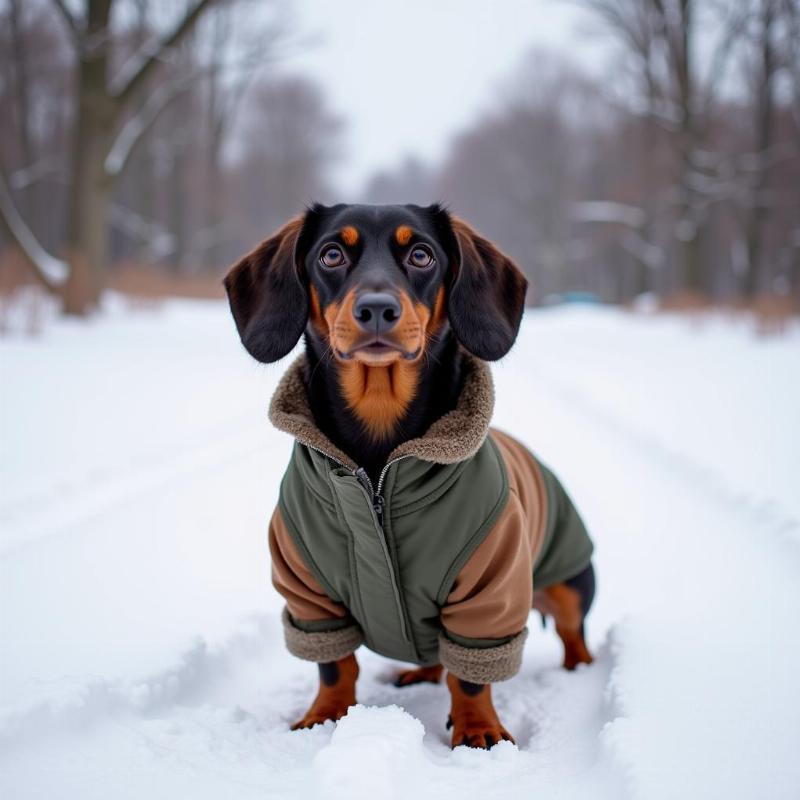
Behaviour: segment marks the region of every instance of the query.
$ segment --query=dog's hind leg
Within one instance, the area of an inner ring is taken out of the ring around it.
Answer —
[[[401,671],[397,676],[394,682],[395,687],[404,687],[421,683],[432,683],[439,684],[443,671],[442,665],[436,664],[437,665],[425,666]]]
[[[351,654],[337,661],[318,664],[320,681],[318,694],[311,706],[301,719],[292,726],[292,730],[312,727],[317,724],[321,724],[328,720],[338,720],[346,714],[349,707],[356,704],[355,687],[359,669],[355,656]]]
[[[586,645],[584,631],[584,621],[593,601],[595,589],[595,577],[591,562],[582,572],[565,581],[534,592],[533,607],[543,614],[548,614],[554,617],[557,632],[564,646],[564,669],[573,670],[580,663],[592,663],[593,659]]]

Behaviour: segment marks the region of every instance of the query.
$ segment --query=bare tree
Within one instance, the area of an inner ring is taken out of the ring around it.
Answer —
[[[107,228],[113,188],[135,145],[161,112],[179,92],[182,87],[168,84],[148,93],[153,80],[172,51],[189,33],[203,14],[218,0],[193,0],[167,33],[151,37],[113,74],[114,36],[111,26],[113,0],[85,0],[81,12],[76,11],[64,0],[52,0],[73,44],[76,67],[76,85],[66,257],[61,269],[53,270],[54,260],[42,261],[42,250],[16,209],[7,183],[0,177],[0,211],[6,232],[22,249],[42,284],[62,296],[65,313],[85,314],[96,302],[103,285],[107,256]]]
[[[220,254],[220,218],[222,214],[222,194],[216,190],[222,183],[222,150],[239,116],[243,100],[259,74],[255,69],[246,68],[224,71],[220,70],[210,73],[205,83],[205,107],[204,122],[206,131],[205,154],[205,180],[209,191],[201,227],[198,232],[200,241],[194,244],[205,251],[207,262],[216,263]],[[233,46],[243,54],[244,65],[257,62],[260,66],[283,57],[298,44],[286,34],[292,27],[285,8],[277,8],[275,18],[266,26],[255,27],[246,20],[238,21],[231,15],[216,14],[209,43],[213,54]]]
[[[517,71],[492,114],[480,120],[456,138],[435,184],[434,200],[443,199],[501,245],[523,267],[532,284],[531,296],[541,298],[570,284],[579,285],[583,280],[579,243],[574,240],[570,206],[577,199],[576,186],[582,173],[591,173],[590,153],[594,157],[600,144],[595,134],[607,124],[610,117],[596,85],[565,63],[544,52],[534,50]],[[594,282],[601,275],[598,269],[589,278]]]
[[[785,73],[795,99],[800,98],[800,45],[798,24],[800,13],[795,3],[788,0],[754,0],[747,36],[748,51],[743,58],[745,77],[751,85],[752,133],[752,149],[740,160],[743,189],[738,198],[744,220],[745,259],[741,293],[750,299],[762,288],[768,277],[767,229],[774,209],[775,172],[777,167],[800,155],[800,143],[781,136],[778,123],[779,109],[776,100],[778,79]]]
[[[674,239],[682,285],[694,293],[705,293],[708,289],[703,260],[703,237],[708,220],[709,203],[719,199],[714,173],[715,161],[709,158],[705,143],[719,91],[748,17],[747,3],[721,2],[694,0],[583,0],[582,4],[588,7],[602,20],[630,58],[639,93],[632,107],[645,115],[668,135],[674,157],[675,172],[671,201],[674,212]],[[697,62],[699,28],[709,21],[701,18],[703,13],[720,30],[715,38],[707,37],[706,45],[710,51],[705,72]]]
[[[588,79],[562,61],[549,62],[547,56],[535,51],[504,92],[500,92],[492,112],[476,120],[454,140],[444,161],[421,170],[411,160],[392,171],[380,173],[366,187],[367,198],[398,202],[410,196],[424,202],[445,200],[456,213],[464,214],[517,259],[533,283],[532,301],[572,291],[588,291],[610,301],[625,302],[647,291],[664,296],[686,287],[691,276],[683,270],[686,247],[694,228],[675,231],[682,221],[698,228],[696,283],[687,285],[696,292],[698,285],[712,297],[733,296],[747,263],[746,233],[752,209],[760,209],[760,260],[770,274],[762,287],[784,292],[798,283],[798,186],[800,182],[797,126],[789,109],[788,66],[779,92],[773,87],[769,143],[763,138],[760,151],[755,131],[765,104],[755,102],[763,88],[754,65],[761,56],[759,28],[750,17],[747,33],[735,28],[732,17],[724,17],[723,33],[729,49],[723,54],[718,47],[716,67],[706,63],[705,75],[721,74],[723,59],[730,62],[730,95],[707,91],[703,80],[690,92],[698,131],[683,163],[677,137],[682,134],[680,105],[660,89],[664,62],[653,61],[652,95],[640,95],[649,105],[631,107],[607,94],[608,80]],[[774,64],[788,63],[784,23],[779,24],[773,38]],[[750,59],[743,59],[744,41],[749,41]]]

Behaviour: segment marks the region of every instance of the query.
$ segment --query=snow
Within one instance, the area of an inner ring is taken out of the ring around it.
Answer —
[[[800,782],[800,695],[796,673],[800,647],[796,618],[800,597],[800,421],[800,330],[795,326],[782,338],[758,338],[747,323],[709,315],[699,322],[596,308],[556,309],[528,314],[515,350],[494,369],[498,398],[495,423],[519,436],[556,469],[575,498],[595,538],[598,596],[587,627],[597,662],[572,674],[561,671],[558,639],[533,617],[522,671],[493,690],[501,719],[518,740],[486,752],[448,747],[446,688],[429,685],[397,689],[390,682],[397,665],[361,649],[358,705],[342,721],[302,732],[287,729],[314,696],[315,669],[285,653],[279,622],[281,600],[270,586],[266,526],[292,442],[266,422],[266,402],[287,363],[262,368],[243,352],[223,303],[176,301],[149,309],[132,309],[117,299],[95,321],[53,321],[37,339],[15,333],[0,340],[0,615],[2,679],[0,689],[0,796],[12,798],[408,798],[519,797],[666,798],[791,798]]]

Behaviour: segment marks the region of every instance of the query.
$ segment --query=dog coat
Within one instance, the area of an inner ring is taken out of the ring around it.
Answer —
[[[385,656],[422,665],[440,663],[459,678],[481,684],[511,678],[519,669],[534,589],[565,581],[588,566],[593,547],[577,511],[554,474],[513,438],[489,427],[494,398],[490,369],[481,360],[465,355],[463,384],[456,408],[435,422],[422,437],[404,442],[393,451],[376,484],[317,428],[307,400],[305,356],[292,365],[279,384],[269,410],[272,424],[296,438],[269,531],[273,582],[287,602],[283,617],[286,645],[295,656],[320,663],[343,658],[362,644]]]

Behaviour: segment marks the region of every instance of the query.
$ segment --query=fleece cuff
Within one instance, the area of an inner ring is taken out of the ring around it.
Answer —
[[[288,611],[285,607],[282,614],[285,641],[287,648],[291,654],[301,659],[321,663],[335,661],[345,657],[355,651],[364,641],[363,633],[360,627],[354,624],[327,631],[306,631],[301,629],[294,624]]]
[[[520,669],[524,645],[528,632],[526,628],[507,642],[494,647],[465,647],[449,639],[445,633],[439,635],[439,655],[442,665],[450,672],[460,679],[474,683],[491,683],[506,680],[514,676]]]

